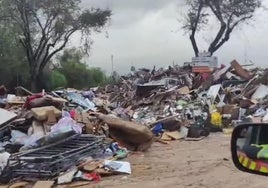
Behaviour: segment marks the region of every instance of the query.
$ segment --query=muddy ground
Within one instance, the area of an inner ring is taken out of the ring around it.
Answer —
[[[217,134],[213,134],[203,140],[194,142],[186,141],[175,141],[167,145],[159,143],[154,143],[151,149],[144,153],[135,153],[130,155],[127,159],[131,164],[132,170],[132,174],[128,176],[124,175],[111,176],[103,178],[100,183],[78,182],[72,184],[56,186],[62,188],[69,188],[73,187],[80,188],[241,188],[245,187],[252,188],[263,188],[268,187],[268,177],[250,174],[242,172],[235,168],[231,159],[230,146],[230,137],[219,133]],[[7,186],[0,186],[0,188],[5,187],[9,187]]]
[[[158,188],[176,187],[181,188],[236,188],[240,187],[259,188],[268,187],[268,177],[259,176],[241,172],[235,168],[231,160],[230,147],[230,137],[222,134],[213,134],[201,141],[196,142],[182,141],[171,142],[170,145],[164,145],[160,143],[154,143],[153,147],[146,153],[138,153],[130,155],[127,160],[132,164],[132,175],[128,176],[114,176],[103,179],[99,184],[83,186],[81,187],[109,188]]]

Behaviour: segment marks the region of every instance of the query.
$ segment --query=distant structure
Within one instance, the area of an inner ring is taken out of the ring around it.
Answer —
[[[209,73],[213,71],[217,68],[218,68],[218,58],[215,56],[211,56],[211,53],[209,52],[198,53],[198,57],[194,57],[192,58],[192,62],[188,62],[184,63],[184,66],[191,66],[192,68],[192,72],[195,73]]]

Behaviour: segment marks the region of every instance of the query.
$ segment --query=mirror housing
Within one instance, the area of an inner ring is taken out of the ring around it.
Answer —
[[[255,174],[261,175],[268,176],[268,124],[261,123],[255,124],[252,123],[248,124],[242,124],[235,127],[232,134],[231,143],[231,147],[232,159],[234,164],[239,170],[250,173]]]

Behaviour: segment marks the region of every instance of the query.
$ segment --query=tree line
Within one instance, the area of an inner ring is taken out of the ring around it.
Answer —
[[[81,0],[42,0],[38,1],[34,0],[0,0],[0,16],[1,22],[0,26],[1,38],[1,52],[0,62],[4,68],[1,68],[1,80],[10,85],[20,84],[29,87],[33,90],[39,90],[43,87],[53,88],[61,84],[67,86],[84,87],[97,84],[97,82],[103,82],[99,79],[104,77],[104,73],[98,69],[89,68],[78,59],[76,54],[70,51],[63,52],[63,56],[67,57],[66,52],[71,57],[67,58],[58,58],[60,61],[60,67],[57,67],[52,70],[51,65],[55,60],[57,55],[65,49],[72,36],[76,33],[81,34],[81,49],[84,53],[88,53],[92,44],[91,35],[94,32],[101,32],[106,26],[109,21],[111,14],[111,10],[92,9],[81,8]],[[80,74],[72,75],[76,71]]]
[[[109,81],[104,72],[97,68],[89,68],[86,64],[82,62],[83,55],[89,53],[92,43],[91,34],[94,32],[102,32],[108,25],[112,15],[112,11],[107,9],[83,8],[80,0],[0,0],[0,84],[4,84],[9,87],[20,85],[30,88],[34,91],[42,89],[53,89],[59,87],[66,87],[85,88],[99,85]],[[196,57],[200,51],[196,35],[210,24],[218,24],[218,31],[213,39],[208,46],[207,51],[213,54],[218,50],[231,38],[231,34],[237,27],[246,22],[252,20],[257,9],[261,7],[261,0],[185,0],[188,8],[187,13],[183,16],[183,28],[188,35]],[[81,48],[77,49],[67,49],[68,44],[75,33],[80,35]]]

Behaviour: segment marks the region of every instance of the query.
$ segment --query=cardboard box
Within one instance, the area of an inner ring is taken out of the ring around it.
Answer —
[[[231,114],[231,119],[233,120],[237,120],[239,117],[239,109],[241,108],[235,105],[225,105],[222,107],[217,107],[217,111],[223,115],[224,114]]]

